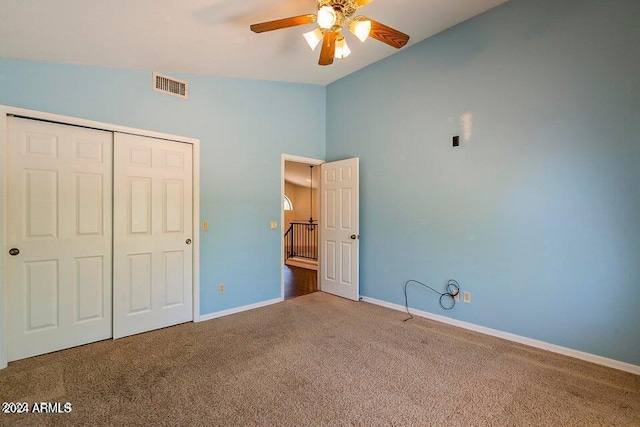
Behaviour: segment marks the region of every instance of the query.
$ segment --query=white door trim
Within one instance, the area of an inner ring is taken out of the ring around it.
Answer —
[[[200,139],[179,136],[78,118],[19,108],[10,106],[0,105],[0,262],[0,369],[7,368],[7,309],[6,286],[6,255],[8,250],[7,243],[6,223],[7,213],[6,193],[7,149],[7,115],[13,115],[28,118],[115,132],[126,133],[193,144],[193,222],[194,226],[193,247],[193,314],[195,323],[200,320],[199,239],[199,208],[200,148]]]
[[[281,183],[280,208],[281,217],[280,222],[281,225],[280,230],[280,260],[281,282],[281,290],[280,301],[284,301],[284,243],[283,230],[285,219],[283,207],[283,203],[285,192],[285,161],[290,161],[317,166],[326,162],[323,160],[297,156],[283,153],[281,156]],[[318,265],[320,265],[321,260],[319,257],[318,261]],[[319,269],[316,273],[318,274]]]

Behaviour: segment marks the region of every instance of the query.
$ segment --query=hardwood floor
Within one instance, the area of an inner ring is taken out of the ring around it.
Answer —
[[[317,271],[297,267],[284,265],[284,271],[285,299],[306,295],[318,291],[317,280]]]

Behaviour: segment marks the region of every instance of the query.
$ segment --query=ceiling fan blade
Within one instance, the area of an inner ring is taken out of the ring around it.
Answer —
[[[374,0],[356,0],[356,3],[357,7],[362,7],[367,5],[368,4]]]
[[[319,65],[323,65],[323,66],[332,64],[334,59],[336,45],[335,42],[336,36],[336,32],[330,31],[326,32],[323,38],[323,42],[319,60]]]
[[[387,26],[379,22],[363,17],[363,19],[371,20],[371,29],[370,36],[378,40],[395,48],[399,49],[405,46],[409,40],[410,36],[397,30]]]
[[[296,26],[314,23],[317,21],[317,16],[314,14],[308,14],[306,15],[296,16],[277,20],[254,24],[250,26],[251,30],[256,33],[260,33],[270,31],[291,27]]]

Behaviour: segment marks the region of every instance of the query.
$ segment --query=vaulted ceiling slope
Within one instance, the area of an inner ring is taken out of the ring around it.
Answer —
[[[326,85],[398,51],[373,39],[362,43],[350,34],[346,36],[353,53],[348,58],[337,60],[329,67],[317,66],[317,52],[311,52],[302,34],[313,29],[312,24],[259,34],[252,33],[248,27],[253,23],[317,12],[317,0],[311,0],[100,0],[0,0],[0,57],[18,59],[150,70],[275,81],[297,82]],[[359,10],[365,15],[411,35],[409,45],[417,43],[433,35],[503,3],[508,0],[375,0]]]

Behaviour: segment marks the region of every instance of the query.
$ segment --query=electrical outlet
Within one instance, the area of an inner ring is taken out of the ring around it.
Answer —
[[[203,231],[208,231],[209,229],[209,222],[208,220],[204,220],[202,223],[202,227]]]
[[[270,223],[270,229],[272,230],[276,230],[278,227],[278,221],[276,220],[271,220]]]
[[[469,291],[464,291],[463,294],[463,301],[466,303],[470,303],[471,301],[471,295]]]
[[[220,283],[218,287],[219,293],[220,294],[224,294],[225,292],[226,285],[224,283]]]

